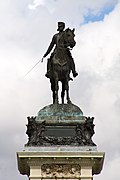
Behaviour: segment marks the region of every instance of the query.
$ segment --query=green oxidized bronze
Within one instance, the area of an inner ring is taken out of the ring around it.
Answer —
[[[56,105],[52,104],[52,105],[47,106],[42,109],[39,111],[37,116],[35,117],[28,117],[27,134],[29,138],[28,141],[27,146],[37,146],[62,145],[83,146],[95,146],[95,145],[92,140],[92,137],[94,133],[94,126],[93,122],[94,118],[87,117],[83,116],[83,114],[80,108],[72,104],[60,105],[61,104]]]

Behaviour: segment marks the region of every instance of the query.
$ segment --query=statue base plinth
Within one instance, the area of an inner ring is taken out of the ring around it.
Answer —
[[[53,105],[54,104],[47,106],[42,109],[39,111],[37,116],[35,117],[28,117],[27,133],[29,138],[27,143],[26,146],[38,146],[61,145],[82,146],[95,146],[95,144],[92,140],[92,137],[94,133],[94,126],[93,122],[94,118],[87,117],[83,116],[83,113],[80,108],[75,105],[71,104],[61,104]]]

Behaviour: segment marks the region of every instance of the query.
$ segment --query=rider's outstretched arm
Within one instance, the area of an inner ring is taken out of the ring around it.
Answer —
[[[50,44],[46,52],[43,57],[45,57],[50,53],[53,48],[55,44],[55,35],[54,35]]]

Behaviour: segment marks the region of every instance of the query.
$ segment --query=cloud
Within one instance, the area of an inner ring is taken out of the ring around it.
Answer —
[[[61,0],[56,0],[58,1],[52,0],[34,0],[32,5],[31,6],[31,7],[36,8],[42,6],[46,7],[51,13],[54,17],[54,20],[56,17],[56,21],[57,21],[61,19],[66,21],[69,25],[73,25],[78,26],[82,23],[84,22],[84,18],[88,16],[89,19],[90,15],[90,14],[94,16],[93,17],[98,15],[102,13],[103,15],[106,11],[106,14],[109,8],[109,11],[112,11],[112,7],[113,9],[115,5],[116,5],[118,1],[116,0],[108,1],[110,0],[99,0],[101,1],[96,0],[92,1],[93,0],[87,1],[89,0],[80,1],[80,0],[75,3],[74,0],[65,0],[67,1]]]
[[[76,39],[77,43],[72,52],[79,75],[74,81],[70,83],[70,92],[72,101],[80,107],[86,116],[95,116],[95,131],[96,133],[93,138],[95,143],[98,145],[98,151],[105,151],[106,153],[104,168],[102,172],[99,176],[95,176],[95,180],[103,179],[118,180],[119,174],[118,168],[119,164],[120,147],[119,142],[120,129],[118,125],[119,124],[120,100],[120,90],[119,79],[120,65],[119,61],[120,57],[120,23],[119,19],[120,15],[120,4],[114,0],[110,1],[106,0],[94,0],[76,1],[76,4],[73,0],[43,1],[14,0],[12,1],[0,1],[0,22],[1,26],[0,33],[0,50],[0,75],[1,88],[0,99],[0,113],[1,117],[0,136],[1,147],[0,152],[1,156],[0,169],[0,179],[9,179],[10,175],[13,180],[18,179],[27,179],[27,176],[21,176],[17,170],[16,151],[22,150],[24,145],[27,141],[27,136],[25,135],[27,119],[26,116],[36,116],[39,110],[52,102],[49,80],[45,78],[46,66],[47,60],[45,59],[44,63],[40,63],[35,68],[28,76],[24,77],[25,74],[38,62],[45,52],[53,35],[56,31],[57,20],[61,20],[65,21],[67,26],[76,28]],[[88,10],[91,9],[94,15],[102,11],[103,8],[110,5],[115,7],[109,14],[105,15],[101,22],[89,22],[86,24],[82,24],[84,21],[84,16],[88,14]]]

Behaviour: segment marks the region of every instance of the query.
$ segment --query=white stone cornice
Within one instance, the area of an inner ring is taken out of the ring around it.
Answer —
[[[17,152],[18,164],[18,168],[21,174],[27,174],[29,177],[30,166],[40,166],[44,164],[72,164],[77,164],[82,167],[86,166],[91,166],[92,168],[92,173],[95,174],[99,174],[102,169],[104,158],[104,152],[88,152],[90,151],[82,152],[78,152],[80,151],[75,152],[71,151],[67,152],[57,152],[59,151],[51,152],[34,152],[30,151],[28,152],[25,151],[21,152]]]

